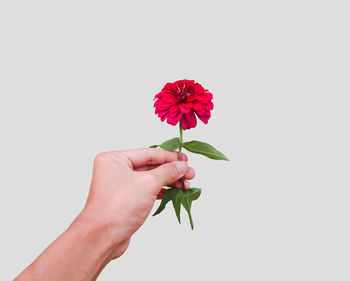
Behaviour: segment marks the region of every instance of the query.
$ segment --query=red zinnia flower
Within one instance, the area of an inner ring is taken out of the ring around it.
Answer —
[[[211,114],[210,112],[213,108],[212,98],[213,98],[211,93],[193,80],[180,80],[173,83],[167,83],[162,90],[162,91],[155,96],[156,101],[154,102],[155,112],[161,119],[163,122],[166,118],[168,124],[175,125],[182,119],[182,126],[184,130],[196,127],[197,123],[196,116],[203,122],[207,124]]]

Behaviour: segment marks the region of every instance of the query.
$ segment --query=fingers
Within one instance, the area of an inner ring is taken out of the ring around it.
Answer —
[[[181,179],[177,181],[176,182],[169,185],[171,187],[182,189],[182,183]],[[186,180],[184,182],[185,188],[186,190],[190,188],[190,182]]]
[[[186,172],[183,177],[184,177],[184,182],[185,188],[186,190],[190,188],[190,182],[187,180],[190,180],[194,178],[195,176],[195,171],[192,167],[188,167],[187,171]],[[150,171],[160,166],[158,165],[149,165],[135,169],[138,171]],[[167,185],[170,187],[182,189],[182,183],[181,179],[177,179],[179,180]],[[158,195],[158,199],[161,199],[163,194],[165,190],[163,191],[161,191]]]
[[[126,156],[131,163],[134,169],[136,169],[148,165],[160,165],[166,163],[172,162],[178,160],[178,152],[162,150],[154,148],[144,148],[142,149],[130,150],[119,152],[123,154],[122,155]],[[182,154],[182,160],[187,162],[187,156],[184,154]]]
[[[189,167],[187,171],[184,176],[184,177],[186,180],[190,180],[194,178],[195,176],[195,170],[191,167]],[[160,166],[158,165],[148,165],[146,166],[141,167],[134,169],[137,171],[147,171],[152,170]]]
[[[156,178],[158,185],[157,183],[158,188],[156,192],[158,193],[157,199],[162,199],[164,193],[166,189],[160,188],[165,185],[177,188],[182,189],[182,185],[181,174],[183,174],[185,188],[186,190],[190,188],[190,181],[186,181],[194,178],[196,174],[195,170],[191,167],[188,166],[187,162],[182,162],[178,161],[159,166],[155,168],[155,165],[150,165],[145,167],[141,170],[145,170],[152,174]],[[185,169],[185,172],[181,171],[181,166],[179,170],[179,165],[184,165]],[[179,178],[175,181],[172,181],[176,178]],[[173,182],[170,185],[169,182]],[[176,167],[174,170],[174,166]]]
[[[189,168],[185,174],[184,177],[186,180],[190,180],[194,178],[196,173],[195,174],[195,170],[191,167],[189,167]]]
[[[139,167],[138,167],[133,170],[137,171],[146,171],[151,170],[158,167],[160,165],[147,165]]]
[[[156,189],[157,187],[156,193],[158,194],[162,187],[168,185],[175,183],[178,180],[185,175],[189,168],[187,162],[183,161],[175,161],[173,162],[164,164],[152,170],[149,170],[147,173],[152,175],[156,182]]]

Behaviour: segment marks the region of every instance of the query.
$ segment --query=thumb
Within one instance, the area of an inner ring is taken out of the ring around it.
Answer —
[[[149,173],[153,175],[157,182],[157,184],[160,188],[166,185],[169,185],[173,183],[179,179],[184,176],[188,169],[188,163],[184,161],[175,161],[173,162],[164,164],[152,170],[148,171]]]

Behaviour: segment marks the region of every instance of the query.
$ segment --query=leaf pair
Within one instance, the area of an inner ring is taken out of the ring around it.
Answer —
[[[184,142],[183,145],[184,148],[192,153],[201,154],[209,158],[216,160],[229,160],[224,154],[219,151],[209,144],[204,142],[196,141],[192,141],[188,142]],[[179,138],[174,138],[164,142],[160,145],[156,145],[150,146],[154,148],[155,148],[159,146],[160,147],[165,150],[173,151],[179,148],[181,144]]]
[[[167,204],[170,200],[172,201],[175,212],[178,219],[179,223],[181,223],[180,210],[181,212],[181,206],[182,204],[188,214],[192,230],[194,228],[193,219],[192,220],[191,209],[192,201],[198,199],[201,193],[201,189],[197,188],[191,188],[185,192],[180,189],[175,188],[171,188],[166,190],[163,196],[161,203],[159,207],[153,215],[153,216],[157,215],[162,212]]]

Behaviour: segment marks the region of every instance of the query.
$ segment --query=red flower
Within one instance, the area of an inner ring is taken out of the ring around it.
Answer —
[[[155,112],[163,122],[166,118],[168,124],[175,125],[182,119],[182,126],[184,130],[196,127],[197,123],[196,116],[203,122],[207,124],[211,114],[210,112],[213,108],[212,98],[213,98],[211,93],[193,80],[180,80],[173,83],[167,83],[161,91],[155,97],[156,100],[154,104]]]

